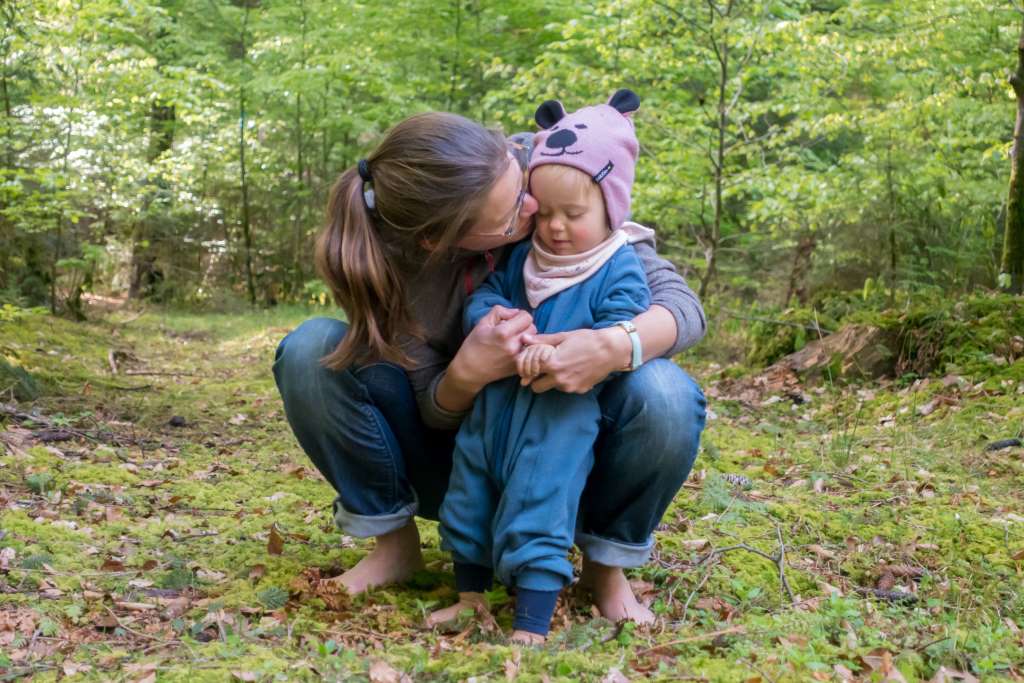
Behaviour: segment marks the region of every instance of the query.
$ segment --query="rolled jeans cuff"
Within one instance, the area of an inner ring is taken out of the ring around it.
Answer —
[[[654,544],[654,539],[652,535],[645,544],[634,544],[616,541],[580,531],[576,531],[575,536],[575,543],[580,549],[588,560],[607,566],[625,568],[642,566],[649,560]]]
[[[419,507],[418,500],[414,500],[396,512],[379,515],[362,515],[353,513],[345,509],[339,496],[334,502],[334,520],[337,527],[344,533],[357,538],[365,538],[378,536],[395,531],[407,525],[417,512]]]

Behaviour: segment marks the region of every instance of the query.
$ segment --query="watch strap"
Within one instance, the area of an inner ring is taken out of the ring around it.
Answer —
[[[642,365],[643,361],[642,344],[639,335],[635,326],[631,321],[620,321],[615,324],[628,333],[631,344],[631,358],[628,370],[634,371]]]

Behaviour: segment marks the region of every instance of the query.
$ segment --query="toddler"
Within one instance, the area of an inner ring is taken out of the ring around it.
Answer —
[[[528,386],[556,349],[540,343],[524,349],[517,359],[518,376],[492,383],[478,395],[457,436],[450,486],[440,511],[442,546],[453,554],[459,603],[430,615],[430,625],[450,620],[466,609],[486,609],[483,593],[490,589],[494,575],[516,593],[513,641],[538,644],[546,638],[559,592],[572,581],[573,570],[567,554],[573,542],[580,497],[592,464],[600,417],[596,388],[582,395],[553,391],[537,394]],[[630,90],[619,90],[606,104],[586,107],[568,116],[559,102],[545,101],[534,117],[543,130],[536,135],[529,167],[529,190],[539,203],[533,240],[515,246],[504,268],[496,272],[467,300],[463,329],[470,330],[495,305],[530,311],[539,334],[587,328],[597,329],[621,324],[633,343],[632,370],[642,361],[638,338],[629,321],[649,308],[650,298],[644,271],[630,243],[651,237],[651,230],[627,221],[638,146],[630,115],[639,108],[639,98]]]

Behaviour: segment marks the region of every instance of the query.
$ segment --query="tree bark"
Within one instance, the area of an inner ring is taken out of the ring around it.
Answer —
[[[252,263],[252,242],[249,199],[246,166],[245,146],[246,142],[245,134],[246,122],[246,93],[244,79],[239,85],[239,141],[240,181],[242,197],[242,227],[245,252],[244,257],[247,287],[251,306],[256,306],[256,297]],[[249,17],[249,4],[246,2],[241,37],[241,58],[244,72],[246,56],[246,34]]]
[[[1010,82],[1016,95],[1017,106],[1011,157],[1011,168],[1001,268],[1001,273],[1010,280],[1003,285],[1011,292],[1018,295],[1024,293],[1024,156],[1021,152],[1024,138],[1024,24],[1023,22],[1017,50],[1017,66],[1015,71],[1010,77]]]

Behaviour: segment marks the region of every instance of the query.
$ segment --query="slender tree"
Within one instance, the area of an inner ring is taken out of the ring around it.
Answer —
[[[1017,65],[1009,80],[1016,96],[1016,116],[1011,153],[1011,170],[1006,213],[1005,229],[1001,269],[1001,278],[1003,287],[1016,294],[1024,293],[1024,155],[1022,147],[1024,143],[1024,18],[1022,18],[1022,27],[1017,49]]]

